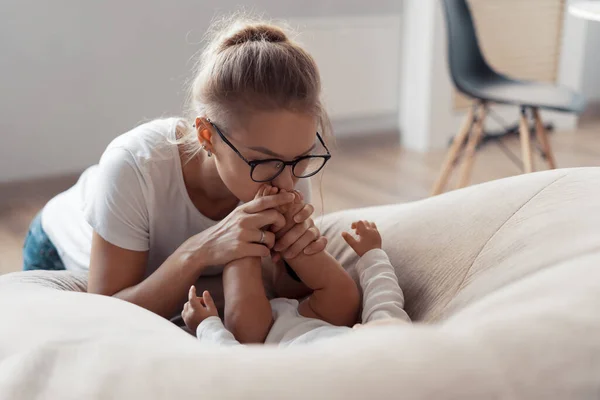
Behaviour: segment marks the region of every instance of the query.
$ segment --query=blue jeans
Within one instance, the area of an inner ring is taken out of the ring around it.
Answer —
[[[65,267],[55,247],[42,228],[41,217],[41,211],[34,219],[31,224],[24,243],[23,250],[23,271],[34,270],[65,270]]]

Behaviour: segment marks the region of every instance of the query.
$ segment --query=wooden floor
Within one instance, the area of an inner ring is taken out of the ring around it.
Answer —
[[[350,208],[415,201],[427,197],[444,158],[445,150],[422,154],[405,150],[388,138],[380,141],[372,140],[367,143],[339,143],[323,175],[313,180],[314,190],[314,203],[317,213],[327,213]],[[51,197],[71,186],[78,176],[68,176],[13,184],[0,185],[0,274],[19,270],[21,266],[21,246],[30,221]],[[550,135],[558,167],[600,166],[600,115],[593,113],[583,119],[577,132],[557,132]],[[477,153],[472,179],[474,184],[519,174],[521,169],[504,154],[507,149],[519,157],[521,148],[517,138],[506,138],[503,142],[507,147],[503,150],[495,141],[484,145]],[[537,154],[535,162],[537,170],[545,169],[545,164]],[[323,202],[320,195],[321,188]]]
[[[323,208],[326,213],[349,208],[413,201],[428,197],[446,154],[446,150],[429,152],[425,154],[409,151],[397,145],[380,145],[373,144],[366,146],[342,146],[333,156],[321,178],[322,182],[317,179],[313,182],[314,191],[318,193],[313,202],[316,208],[320,210],[321,206],[318,194],[319,186],[323,188]],[[584,121],[576,132],[557,132],[549,135],[558,168],[590,166],[600,166],[600,115],[590,121]],[[507,152],[515,156],[520,164],[521,147],[517,136],[502,139],[503,147],[497,141],[491,141],[483,145],[476,153],[471,182],[475,184],[516,175],[522,173],[522,168],[507,156]],[[539,151],[534,151],[534,164],[537,171],[547,169],[547,164],[541,157]],[[449,183],[447,190],[454,189],[457,179]]]

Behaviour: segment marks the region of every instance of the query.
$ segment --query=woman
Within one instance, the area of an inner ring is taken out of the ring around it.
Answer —
[[[24,249],[24,269],[89,269],[88,292],[112,296],[134,303],[167,318],[177,314],[186,300],[189,287],[201,277],[198,290],[203,290],[210,275],[218,275],[226,263],[248,256],[269,256],[272,250],[276,261],[283,255],[290,259],[302,252],[313,254],[323,251],[326,244],[310,217],[313,213],[308,178],[321,170],[330,156],[319,131],[326,137],[331,132],[328,118],[320,100],[320,78],[315,62],[307,52],[290,40],[281,29],[264,23],[236,20],[212,31],[212,38],[200,58],[196,75],[189,92],[189,117],[158,120],[139,126],[115,139],[107,148],[98,165],[87,170],[74,187],[50,201],[32,224]],[[284,218],[275,208],[292,200],[294,188],[303,193],[306,204],[294,219],[297,224],[285,232],[278,231],[284,224]],[[264,182],[286,191],[255,200],[254,196]],[[299,284],[288,276],[279,289],[299,293]]]

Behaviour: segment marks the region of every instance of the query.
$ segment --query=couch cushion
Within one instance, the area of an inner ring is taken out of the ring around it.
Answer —
[[[411,204],[347,211],[326,216],[319,225],[330,238],[330,251],[351,269],[356,257],[338,235],[356,219],[374,219],[382,231],[385,245],[404,289],[409,314],[421,324],[364,329],[339,338],[302,347],[281,349],[263,346],[239,348],[208,348],[160,317],[138,307],[112,298],[42,287],[25,273],[0,278],[0,394],[9,398],[177,398],[190,397],[223,398],[352,399],[401,397],[415,399],[446,398],[474,399],[495,398],[592,399],[600,395],[600,317],[600,236],[600,168],[550,171],[493,182]]]
[[[384,248],[388,253],[395,268],[405,294],[407,311],[414,320],[430,322],[439,320],[448,314],[527,274],[565,259],[596,249],[600,246],[600,183],[600,168],[557,170],[525,175],[492,182],[439,196],[415,203],[346,211],[328,215],[318,224],[324,234],[331,238],[328,250],[355,274],[353,267],[358,257],[340,238],[342,230],[349,230],[351,222],[358,219],[374,220],[382,233]]]
[[[31,286],[50,289],[68,291],[83,292],[87,292],[87,272],[79,271],[75,272],[67,271],[55,271],[33,270],[32,271],[11,273],[0,276],[0,289],[18,285]]]

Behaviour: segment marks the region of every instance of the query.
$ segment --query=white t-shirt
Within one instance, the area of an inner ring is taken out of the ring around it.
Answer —
[[[99,164],[88,168],[73,187],[52,199],[42,211],[42,226],[57,250],[67,270],[88,270],[89,266],[93,229],[108,242],[122,248],[137,251],[149,251],[149,255],[146,276],[154,272],[185,240],[218,223],[200,213],[189,198],[184,181],[178,147],[170,142],[176,139],[176,129],[179,119],[173,118],[153,121],[139,126],[113,140],[102,155]],[[306,179],[300,179],[296,188],[303,193],[306,203],[311,201],[310,182]],[[205,272],[205,276],[222,272],[220,267],[215,267]]]
[[[410,322],[410,318],[404,310],[404,300],[403,293],[398,283],[398,279],[386,253],[382,250],[374,249],[364,254],[358,262],[356,268],[363,293],[363,307],[361,321],[365,323],[376,320],[395,318]],[[297,300],[278,298],[270,301],[274,322],[265,340],[265,344],[275,344],[279,346],[287,346],[305,344],[345,334],[353,330],[349,327],[335,326],[319,319],[303,317],[298,311],[299,304]],[[198,326],[195,334],[203,344],[223,346],[239,344],[218,317],[209,317]]]

